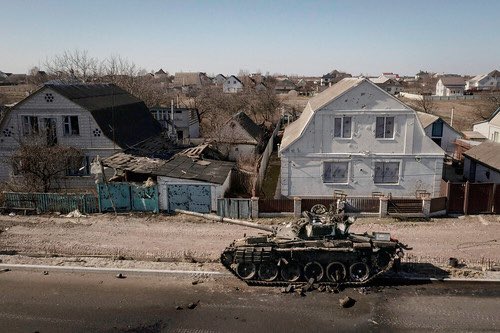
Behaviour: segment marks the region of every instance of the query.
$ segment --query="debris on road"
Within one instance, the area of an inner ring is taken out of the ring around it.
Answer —
[[[116,275],[116,278],[123,279],[127,277],[121,273],[120,273]]]
[[[47,275],[50,273],[47,271],[43,271],[43,275]]]
[[[282,293],[290,293],[294,292],[295,288],[292,284],[290,284],[287,286],[282,288]]]
[[[174,308],[177,310],[183,310],[183,307],[179,305]]]
[[[85,217],[87,216],[83,214],[77,209],[76,209],[72,211],[65,216],[65,217],[70,218],[76,218]]]
[[[0,269],[0,273],[7,272],[11,271],[11,269],[7,268],[3,269]]]
[[[196,302],[195,302],[188,304],[187,308],[190,309],[195,309],[199,303],[201,301],[199,300]]]
[[[341,306],[341,307],[345,308],[349,308],[353,306],[356,302],[357,301],[348,296],[345,297],[340,299],[339,298],[339,302]]]
[[[450,259],[449,257],[449,261],[448,263],[450,267],[454,268],[458,267],[459,263],[457,258],[451,257]]]

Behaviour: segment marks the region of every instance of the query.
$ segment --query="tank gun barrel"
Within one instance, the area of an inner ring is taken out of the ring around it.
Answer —
[[[258,229],[274,233],[276,228],[269,226],[259,224],[252,222],[222,217],[214,214],[207,214],[188,211],[177,209],[175,209],[175,212],[204,218],[216,221],[225,222],[232,224]]]

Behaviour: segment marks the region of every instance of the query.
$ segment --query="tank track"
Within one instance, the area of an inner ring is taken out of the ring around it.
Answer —
[[[279,287],[285,287],[289,285],[302,286],[309,283],[306,281],[296,281],[292,282],[286,281],[264,281],[256,279],[245,280],[240,278],[235,270],[231,266],[231,264],[227,264],[222,259],[225,253],[230,253],[233,251],[224,251],[221,255],[221,262],[225,268],[229,270],[236,278],[246,283],[250,286],[256,286]],[[342,286],[355,287],[359,287],[364,286],[370,282],[377,277],[391,270],[394,264],[394,259],[392,258],[386,268],[369,277],[368,279],[360,282],[354,281],[347,281],[338,283],[330,281],[325,281],[313,282],[316,284],[322,286],[328,286],[337,287]]]

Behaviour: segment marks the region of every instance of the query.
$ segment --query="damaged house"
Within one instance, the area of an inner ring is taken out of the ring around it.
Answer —
[[[105,159],[103,165],[113,168],[124,176],[119,180],[132,181],[143,181],[149,178],[158,184],[159,204],[159,209],[171,211],[179,209],[205,213],[217,210],[217,199],[222,198],[231,186],[231,178],[236,166],[234,162],[221,161],[219,153],[215,151],[208,145],[202,145],[186,149],[165,160],[152,158],[139,157],[124,153],[119,153]]]
[[[81,164],[61,175],[59,187],[77,189],[95,187],[95,177],[90,174],[90,163],[98,156],[104,158],[133,147],[138,147],[146,141],[155,137],[160,138],[162,127],[153,117],[144,102],[113,84],[47,84],[8,110],[0,125],[0,154],[4,163],[0,169],[0,181],[4,182],[16,176],[12,165],[5,163],[14,152],[20,147],[20,143],[28,141],[35,135],[47,136],[47,144],[75,147],[81,150],[84,155]]]

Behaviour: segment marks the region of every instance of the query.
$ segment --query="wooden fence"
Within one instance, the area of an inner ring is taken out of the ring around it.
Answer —
[[[447,213],[464,214],[485,214],[492,213],[496,214],[500,213],[500,188],[497,184],[491,183],[447,182]]]
[[[259,199],[258,203],[259,205],[259,213],[273,213],[280,212],[278,213],[285,212],[293,212],[294,210],[294,201],[291,199]]]
[[[48,193],[29,193],[3,192],[4,198],[3,208],[6,210],[16,210],[33,211],[37,213],[53,212],[68,213],[77,209],[82,213],[86,214],[99,212],[98,201],[97,197],[92,194],[70,194]]]

